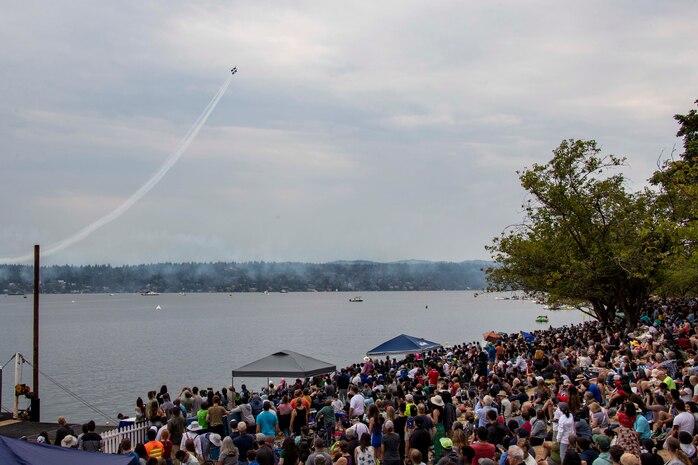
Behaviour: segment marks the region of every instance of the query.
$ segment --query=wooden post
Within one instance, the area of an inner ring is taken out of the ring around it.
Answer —
[[[34,283],[33,306],[33,384],[32,388],[34,393],[34,397],[31,402],[31,420],[36,422],[40,421],[39,381],[39,305],[40,283],[40,245],[34,245]]]

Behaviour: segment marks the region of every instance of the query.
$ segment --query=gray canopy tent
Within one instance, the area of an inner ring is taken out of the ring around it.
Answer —
[[[232,371],[232,378],[238,377],[261,378],[279,377],[298,378],[305,378],[322,374],[330,373],[336,371],[336,366],[308,356],[289,350],[282,350],[236,369]]]

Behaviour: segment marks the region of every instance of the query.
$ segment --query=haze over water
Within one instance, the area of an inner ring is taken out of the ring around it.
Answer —
[[[291,349],[343,367],[359,361],[367,351],[388,339],[402,333],[450,344],[480,340],[483,332],[491,330],[512,332],[547,327],[534,322],[536,315],[547,313],[554,327],[583,321],[582,313],[574,311],[547,312],[531,301],[498,301],[491,293],[474,298],[471,291],[363,293],[364,303],[350,303],[351,293],[225,294],[167,294],[151,297],[128,294],[41,295],[41,369],[114,418],[119,411],[130,417],[137,397],[166,384],[172,393],[184,385],[219,388],[230,384],[232,369],[282,349]],[[32,299],[13,296],[0,296],[0,356],[2,364],[17,350],[30,361],[32,357]],[[58,415],[66,415],[71,423],[92,419],[102,424],[107,421],[41,376],[42,421],[54,421]],[[4,370],[3,408],[12,409],[13,364]],[[235,379],[235,385],[246,381],[249,387],[259,388],[266,380]],[[22,382],[32,384],[31,368],[25,364]]]

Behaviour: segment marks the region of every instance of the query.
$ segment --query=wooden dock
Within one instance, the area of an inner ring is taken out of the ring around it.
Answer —
[[[30,440],[34,440],[42,432],[47,432],[49,435],[49,439],[53,444],[58,427],[58,423],[36,422],[32,422],[12,419],[11,415],[3,413],[0,417],[0,435],[12,438],[20,438],[25,437]],[[70,424],[77,436],[82,432],[82,424]],[[95,432],[100,433],[114,428],[114,426],[102,426],[98,425]]]

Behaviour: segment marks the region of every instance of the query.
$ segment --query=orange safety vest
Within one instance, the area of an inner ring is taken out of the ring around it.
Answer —
[[[164,452],[164,445],[160,441],[155,440],[147,442],[144,446],[147,452],[149,458],[161,458]]]

